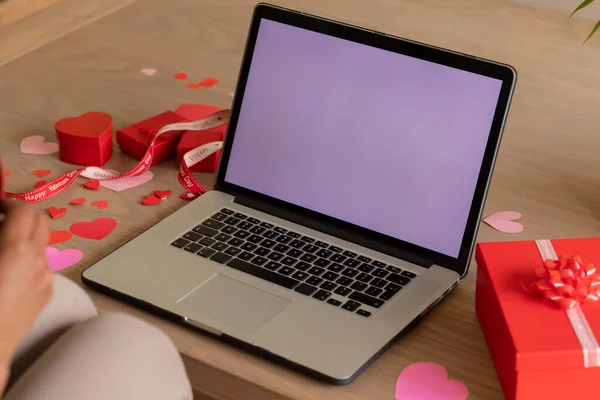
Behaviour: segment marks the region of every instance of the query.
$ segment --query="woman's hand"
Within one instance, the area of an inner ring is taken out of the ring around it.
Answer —
[[[6,214],[0,217],[0,369],[5,365],[9,365],[16,348],[31,326],[40,312],[50,299],[52,292],[52,274],[47,264],[44,248],[48,244],[49,226],[45,216],[33,208],[15,201],[0,200],[0,214]],[[0,393],[2,392],[2,382],[0,382]],[[0,381],[2,373],[0,370]]]

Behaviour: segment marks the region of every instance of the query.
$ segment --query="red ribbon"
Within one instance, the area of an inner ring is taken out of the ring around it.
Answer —
[[[562,255],[558,260],[546,260],[542,268],[536,268],[534,271],[537,280],[528,286],[524,286],[525,290],[532,295],[541,296],[542,298],[551,302],[562,309],[572,309],[583,303],[590,302],[597,302],[600,298],[600,274],[595,266],[590,263],[583,263],[579,254],[571,257]]]

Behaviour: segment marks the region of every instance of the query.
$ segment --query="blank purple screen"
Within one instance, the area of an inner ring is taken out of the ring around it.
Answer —
[[[453,257],[458,257],[502,82],[495,79],[268,20],[262,19],[260,26],[226,174],[225,181]]]

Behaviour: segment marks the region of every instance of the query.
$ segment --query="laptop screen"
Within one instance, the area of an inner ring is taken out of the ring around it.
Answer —
[[[224,181],[452,257],[458,257],[502,84],[500,80],[269,20],[262,18],[260,25]]]

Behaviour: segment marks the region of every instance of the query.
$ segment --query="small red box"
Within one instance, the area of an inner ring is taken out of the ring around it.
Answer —
[[[139,160],[144,156],[152,140],[150,133],[154,128],[159,128],[169,124],[188,121],[184,117],[171,111],[168,111],[158,115],[117,131],[117,141],[122,151]],[[177,145],[180,137],[184,131],[175,131],[162,134],[157,140],[155,144],[154,158],[152,164],[154,165],[171,158],[175,157],[177,153]]]
[[[66,163],[83,166],[103,166],[110,158],[112,154],[112,144],[113,122],[112,118],[109,114],[102,112],[89,112],[77,117],[70,117],[59,120],[55,125],[55,131],[59,145],[59,156],[60,160]]]
[[[216,141],[223,141],[227,127],[225,124],[216,128],[205,131],[188,131],[184,132],[177,148],[178,159],[181,161],[185,153],[198,147],[205,144]],[[200,104],[183,104],[176,109],[175,112],[190,121],[198,120],[206,117],[221,110],[221,109],[213,106]],[[195,165],[190,170],[196,172],[216,173],[221,152],[220,150]]]
[[[476,260],[478,265],[476,291],[476,311],[507,400],[556,400],[598,398],[600,394],[597,386],[600,381],[600,367],[584,368],[584,352],[565,311],[526,292],[522,285],[528,285],[535,281],[534,269],[543,267],[542,257],[534,240],[519,242],[483,243],[476,247]],[[583,261],[600,266],[600,238],[552,240],[552,245],[557,255],[580,255]],[[595,337],[600,337],[600,302],[583,304],[581,308]]]

